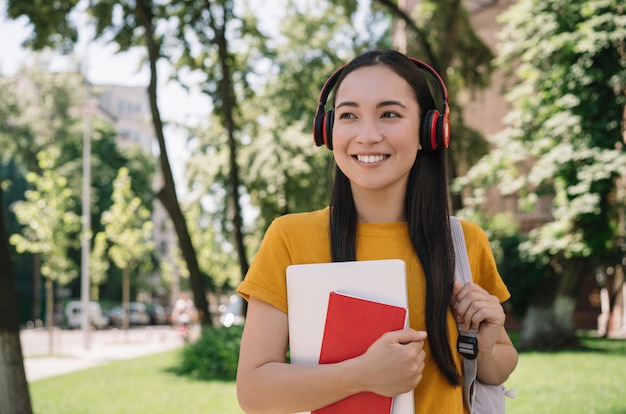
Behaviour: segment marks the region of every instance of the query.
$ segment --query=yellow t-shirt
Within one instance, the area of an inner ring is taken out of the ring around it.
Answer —
[[[329,231],[329,208],[318,211],[286,215],[278,218],[268,228],[261,246],[244,281],[238,286],[238,292],[247,300],[251,295],[287,313],[288,309],[286,289],[286,267],[293,264],[322,263],[331,262]],[[406,262],[410,327],[416,330],[426,331],[425,312],[425,279],[422,267],[412,247],[406,222],[357,224],[357,260],[402,259]],[[426,357],[423,379],[414,391],[415,413],[464,413],[462,392],[462,387],[452,387],[440,372],[430,355],[428,340],[425,345]],[[461,221],[465,236],[473,281],[504,302],[510,295],[497,270],[494,258],[485,233],[476,224]],[[455,353],[458,329],[451,310],[447,318],[451,347],[458,367],[462,367],[462,359],[459,353]]]

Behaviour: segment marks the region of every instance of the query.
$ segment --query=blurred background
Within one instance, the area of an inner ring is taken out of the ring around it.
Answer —
[[[488,232],[500,271],[514,297],[506,305],[511,330],[519,333],[521,349],[557,349],[571,345],[580,329],[616,337],[624,334],[625,192],[624,110],[626,85],[626,15],[621,1],[444,0],[275,1],[195,1],[63,0],[55,1],[0,1],[0,183],[1,243],[5,248],[0,271],[11,301],[0,301],[0,311],[18,319],[20,326],[80,326],[70,316],[79,303],[94,302],[93,325],[102,328],[127,324],[170,323],[177,299],[191,298],[202,326],[242,323],[246,308],[231,295],[245,274],[267,226],[277,215],[326,207],[333,156],[329,150],[314,147],[310,131],[319,92],[326,78],[339,66],[366,49],[398,49],[435,67],[447,85],[452,113],[452,144],[447,156],[453,214],[479,223]]]

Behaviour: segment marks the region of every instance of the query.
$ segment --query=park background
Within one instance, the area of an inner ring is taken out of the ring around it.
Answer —
[[[446,80],[452,109],[453,143],[448,155],[454,213],[477,222],[487,230],[502,274],[514,297],[506,306],[521,349],[555,350],[578,347],[580,329],[618,338],[624,331],[624,155],[625,15],[618,1],[436,1],[308,2],[154,2],[103,1],[93,6],[85,1],[41,2],[6,1],[2,70],[3,122],[2,216],[8,223],[2,269],[9,299],[0,301],[9,333],[38,320],[54,324],[54,305],[82,295],[87,273],[90,299],[111,306],[139,301],[170,306],[181,291],[189,291],[198,307],[202,326],[219,325],[220,305],[244,275],[267,225],[277,215],[326,206],[331,153],[312,145],[310,127],[320,87],[334,69],[363,49],[395,47],[431,64]],[[84,238],[82,153],[88,130],[91,146],[90,238]],[[8,337],[2,348],[19,362],[18,348]]]

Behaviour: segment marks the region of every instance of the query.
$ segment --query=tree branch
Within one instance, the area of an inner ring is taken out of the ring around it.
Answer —
[[[382,5],[388,8],[394,16],[402,20],[406,23],[408,28],[416,34],[421,47],[424,51],[427,59],[433,67],[438,68],[440,67],[440,63],[437,58],[430,44],[427,40],[427,37],[424,31],[416,25],[415,21],[403,10],[399,8],[397,4],[390,0],[376,0]]]

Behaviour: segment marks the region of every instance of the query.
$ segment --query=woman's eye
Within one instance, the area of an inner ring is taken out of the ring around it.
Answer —
[[[340,119],[355,119],[355,115],[351,113],[341,113],[339,116]]]
[[[384,112],[381,117],[384,118],[395,118],[400,116],[396,113],[392,112]]]

